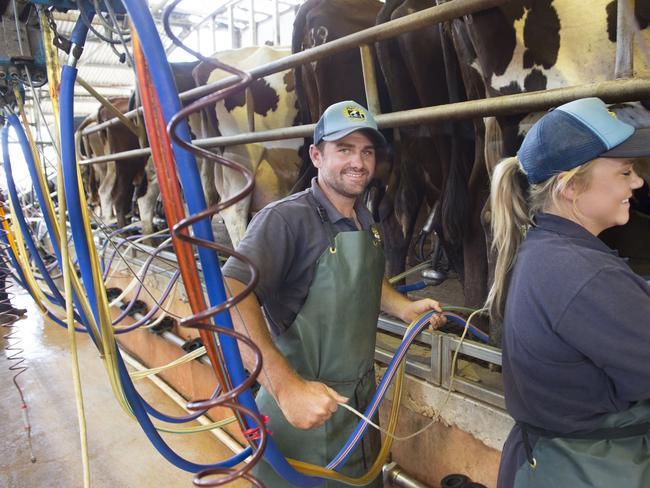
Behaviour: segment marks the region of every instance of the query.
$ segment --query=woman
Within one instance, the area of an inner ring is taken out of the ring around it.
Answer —
[[[504,444],[498,488],[650,487],[650,286],[597,237],[603,230],[629,221],[630,196],[644,183],[633,170],[634,158],[650,155],[650,129],[637,129],[617,119],[597,97],[570,102],[544,115],[529,131],[516,158],[505,159],[495,168],[491,192],[493,244],[497,255],[495,278],[487,303],[492,319],[503,323],[503,372],[507,409],[517,423]]]

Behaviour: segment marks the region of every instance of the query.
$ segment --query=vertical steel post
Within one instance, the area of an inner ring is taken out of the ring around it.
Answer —
[[[228,29],[230,40],[230,48],[233,49],[239,47],[236,41],[235,33],[234,18],[234,4],[230,4],[228,7]]]
[[[246,105],[247,117],[248,128],[250,132],[255,132],[254,109],[254,102],[252,90],[249,88],[245,88],[245,101]]]
[[[249,7],[250,11],[249,24],[251,44],[253,46],[257,46],[257,25],[255,19],[255,0],[249,0]]]
[[[367,44],[360,45],[360,52],[365,90],[368,109],[373,115],[377,115],[381,113],[377,87],[377,82],[375,74],[375,65],[372,47]]]
[[[615,73],[615,79],[633,77],[633,62],[634,28],[632,22],[635,22],[634,15],[635,0],[618,0],[617,5],[617,35],[616,50]]]
[[[217,51],[216,36],[217,25],[216,20],[216,15],[211,16],[211,28],[212,38],[211,36],[212,44],[212,54],[213,54]]]
[[[277,46],[281,45],[280,32],[280,23],[279,0],[273,0],[273,12],[274,34],[274,44]]]

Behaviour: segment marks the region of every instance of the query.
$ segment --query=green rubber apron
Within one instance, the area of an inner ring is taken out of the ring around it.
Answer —
[[[519,423],[528,459],[517,471],[513,488],[611,488],[615,487],[636,488],[650,488],[650,402],[644,401],[636,404],[628,410],[608,415],[601,429],[588,432],[582,432],[569,435],[555,433]],[[532,450],[528,439],[528,434],[540,436]]]
[[[373,228],[366,231],[349,231],[336,234],[322,207],[317,211],[328,232],[330,244],[318,260],[315,275],[306,300],[292,325],[274,341],[276,345],[299,375],[307,380],[323,382],[348,399],[348,404],[361,412],[367,407],[376,389],[374,373],[374,353],[384,267],[384,257],[378,232]],[[297,429],[290,425],[269,392],[261,388],[255,401],[261,412],[270,418],[268,426],[277,445],[285,456],[324,467],[332,460],[350,436],[359,419],[341,406],[323,426],[308,430]],[[380,434],[371,427],[340,471],[349,476],[362,476],[372,464],[380,448]],[[269,488],[287,488],[290,484],[278,475],[264,460],[253,469],[253,475]],[[348,485],[325,480],[321,486],[332,487]],[[381,487],[381,478],[366,486]]]

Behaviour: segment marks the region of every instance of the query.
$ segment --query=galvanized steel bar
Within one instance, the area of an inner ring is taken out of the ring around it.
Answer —
[[[251,45],[256,46],[258,42],[257,35],[257,24],[255,18],[255,0],[249,0],[249,10],[250,8],[249,16],[250,14],[249,21],[249,26],[251,37]]]
[[[228,31],[230,39],[231,49],[239,47],[235,39],[234,11],[234,7],[231,3],[228,7]],[[183,99],[182,93],[180,98]]]
[[[485,10],[505,3],[509,0],[452,0],[442,5],[435,6],[410,15],[381,24],[286,57],[256,68],[250,71],[253,78],[260,78],[279,72],[353,48],[356,48],[363,44],[370,44],[402,34],[479,11]],[[188,101],[223,88],[234,85],[238,80],[236,76],[232,76],[202,87],[198,87],[180,94],[180,100]],[[108,121],[83,131],[84,135],[100,130],[116,122]],[[135,110],[124,115],[128,117],[135,117]]]
[[[256,68],[250,71],[251,75],[255,78],[259,78],[329,56],[352,48],[356,48],[363,44],[370,44],[402,34],[462,16],[494,7],[505,3],[509,0],[453,0],[442,5],[435,6],[383,24],[375,26],[286,57]],[[238,77],[232,76],[209,85],[195,88],[186,92],[180,97],[184,100],[193,99],[211,92],[231,86],[237,82]]]
[[[635,30],[632,23],[636,21],[634,17],[634,8],[635,0],[618,0],[617,9],[617,31],[615,70],[615,78],[629,78],[633,76],[633,43],[635,34]]]
[[[544,110],[579,98],[590,97],[598,97],[609,103],[632,101],[650,98],[650,80],[642,79],[627,79],[601,82],[551,90],[511,95],[415,109],[379,115],[375,118],[380,128],[400,127],[421,124],[433,124],[450,120],[458,120],[489,116],[509,115]],[[307,125],[204,139],[194,141],[197,146],[206,148],[287,139],[307,137],[313,133],[316,124]],[[86,160],[78,164],[92,164],[137,156],[149,155],[149,149],[140,149]]]
[[[360,53],[362,68],[365,91],[367,103],[367,107],[372,114],[376,116],[380,114],[381,110],[377,86],[374,57],[372,48],[367,44],[360,45]]]
[[[274,45],[278,46],[281,44],[280,27],[280,22],[279,1],[277,0],[273,0],[273,31]]]
[[[414,125],[418,123],[434,123],[449,120],[458,120],[478,117],[508,115],[544,110],[579,98],[590,97],[599,97],[607,103],[613,103],[646,99],[650,96],[650,79],[628,79],[599,82],[570,87],[490,98],[416,109],[377,116],[377,121],[379,127],[392,127]]]
[[[247,119],[248,128],[250,132],[255,132],[255,120],[254,99],[252,90],[249,86],[245,90],[245,100]]]
[[[430,486],[423,483],[414,478],[410,475],[400,466],[394,462],[386,464],[382,467],[382,474],[385,485],[403,488],[431,488]]]

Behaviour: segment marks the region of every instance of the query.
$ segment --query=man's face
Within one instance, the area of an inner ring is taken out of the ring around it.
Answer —
[[[375,146],[369,137],[362,131],[356,131],[337,141],[324,142],[320,151],[314,144],[310,148],[310,155],[314,165],[318,170],[318,181],[321,186],[334,192],[343,197],[355,199],[362,194],[374,175],[376,161]]]

